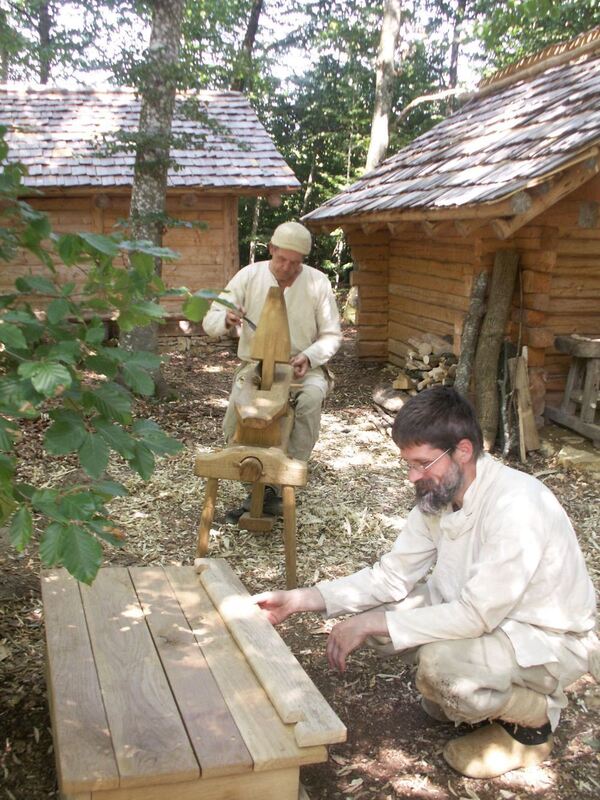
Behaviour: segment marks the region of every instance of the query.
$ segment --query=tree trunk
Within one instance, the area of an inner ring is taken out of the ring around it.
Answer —
[[[52,22],[48,2],[42,2],[39,7],[37,25],[40,45],[39,46],[39,58],[40,62],[39,69],[40,84],[47,84],[50,76],[51,56],[51,28]]]
[[[392,104],[393,87],[395,74],[394,63],[394,57],[399,37],[402,6],[401,0],[385,0],[380,40],[377,57],[375,98],[370,141],[366,165],[367,172],[373,169],[385,158],[389,140],[389,120]]]
[[[263,5],[263,0],[252,0],[252,4],[246,32],[237,60],[236,69],[236,75],[233,80],[231,86],[231,90],[242,92],[246,87],[252,61],[252,54],[260,17]]]
[[[305,189],[300,213],[300,217],[304,216],[307,212],[309,208],[309,202],[314,189],[314,185],[316,169],[316,155],[313,153],[310,170]]]
[[[485,297],[488,280],[488,272],[482,271],[477,275],[473,284],[469,307],[464,323],[461,340],[460,358],[457,365],[454,388],[463,395],[467,394],[470,382],[480,325],[485,309]]]
[[[262,197],[256,197],[253,214],[251,232],[249,254],[249,263],[255,263],[258,230],[261,210],[263,199]]]
[[[175,102],[176,86],[174,67],[178,64],[182,19],[185,0],[153,0],[152,28],[147,58],[139,92],[141,103],[139,130],[140,139],[137,144],[130,212],[131,235],[133,239],[148,240],[158,246],[162,245],[172,120]],[[139,349],[157,352],[158,326],[154,324],[120,334],[121,345],[130,350]],[[155,259],[155,271],[160,275],[162,271],[162,259]],[[159,377],[156,391],[160,394],[161,382]]]
[[[519,257],[517,251],[500,251],[496,253],[488,302],[488,308],[482,324],[475,359],[476,408],[484,439],[484,446],[486,450],[492,449],[497,435],[499,412],[498,383],[497,384],[499,358],[514,291]]]
[[[454,18],[453,35],[451,49],[449,72],[449,88],[456,88],[458,79],[458,63],[461,27],[464,19],[467,0],[458,0],[456,11]]]

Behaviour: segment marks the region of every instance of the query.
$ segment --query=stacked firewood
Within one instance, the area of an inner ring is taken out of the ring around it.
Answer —
[[[414,395],[421,391],[432,386],[439,385],[449,386],[453,385],[457,367],[457,357],[452,353],[450,343],[435,334],[426,333],[408,339],[409,350],[405,359],[405,364],[392,384],[394,389],[404,391],[410,395]]]

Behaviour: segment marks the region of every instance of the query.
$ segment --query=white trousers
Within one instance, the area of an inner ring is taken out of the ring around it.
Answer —
[[[439,706],[452,721],[473,723],[498,717],[510,698],[514,686],[526,688],[546,696],[547,713],[553,728],[558,722],[560,711],[568,703],[563,689],[587,671],[587,660],[576,654],[565,645],[559,663],[523,667],[517,663],[514,649],[507,635],[499,628],[491,633],[471,639],[435,641],[407,651],[394,651],[391,640],[380,637],[370,637],[366,642],[382,656],[397,655],[403,662],[417,665],[415,684],[422,695]],[[401,603],[383,606],[387,610],[398,608],[405,610],[431,605],[426,584],[419,584]]]
[[[319,386],[312,384],[308,384],[292,390],[291,397],[294,408],[294,421],[288,444],[287,452],[290,457],[307,462],[318,439],[320,428],[321,411],[325,397],[325,391]],[[223,422],[223,431],[228,443],[235,432],[237,421],[235,402],[246,379],[255,372],[256,363],[244,363],[236,370],[228,405]]]

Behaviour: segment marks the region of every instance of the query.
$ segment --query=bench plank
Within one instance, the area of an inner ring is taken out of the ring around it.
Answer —
[[[164,673],[127,570],[115,567],[100,571],[91,587],[82,587],[81,592],[97,669],[121,779],[120,786],[134,786],[192,780],[199,777],[199,767]]]
[[[202,650],[254,761],[254,770],[266,770],[327,760],[326,747],[297,747],[292,727],[284,725],[266,696],[256,677],[233,640],[213,604],[204,590],[193,567],[166,567],[165,571],[175,591],[177,598]]]
[[[342,742],[346,740],[346,728],[293,655],[285,643],[258,607],[250,601],[248,592],[224,559],[198,559],[201,581],[241,650],[284,722],[296,723],[295,730],[296,741],[302,746]]]
[[[109,789],[119,786],[119,774],[113,750],[78,585],[63,568],[42,573],[42,587],[47,645],[48,693],[52,711],[54,744],[61,792],[73,795],[93,789]]]
[[[150,568],[130,568],[129,572],[144,611],[146,620],[167,677],[177,701],[180,712],[200,765],[203,779],[252,770],[252,759],[199,646],[175,596],[167,576],[161,567]]]
[[[207,779],[197,782],[178,783],[171,786],[152,786],[132,788],[92,794],[92,800],[298,800],[299,772],[298,767],[266,772],[251,772],[240,775]]]

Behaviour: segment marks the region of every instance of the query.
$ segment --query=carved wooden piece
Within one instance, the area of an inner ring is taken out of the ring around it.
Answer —
[[[275,363],[278,362],[287,364],[290,358],[291,344],[285,302],[282,290],[278,287],[271,287],[268,292],[258,325],[253,340],[251,354],[252,358],[262,362],[261,381],[261,389],[265,391],[270,390],[273,382]]]
[[[257,676],[283,721],[295,724],[295,737],[300,746],[346,741],[346,728],[305,673],[300,665],[258,607],[252,603],[246,590],[223,559],[201,559],[196,562],[203,585],[251,667]]]

